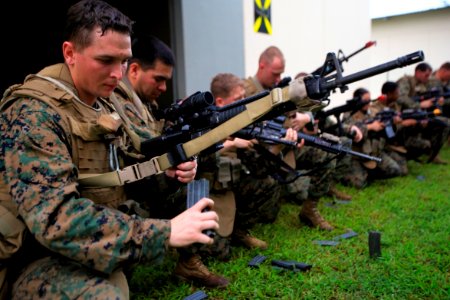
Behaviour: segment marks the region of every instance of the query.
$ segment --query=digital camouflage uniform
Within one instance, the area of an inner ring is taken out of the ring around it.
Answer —
[[[335,155],[315,147],[306,145],[299,150],[296,150],[296,160],[297,170],[304,172],[308,172],[308,176],[301,176],[294,181],[283,186],[282,196],[286,200],[301,204],[310,197],[318,199],[326,195],[330,187],[332,176],[336,166],[336,162]]]
[[[44,69],[38,74],[51,77],[68,87],[64,90],[47,80],[36,77],[28,77],[23,87],[11,90],[12,94],[3,101],[1,122],[0,173],[0,187],[13,197],[8,199],[2,192],[2,201],[10,203],[26,224],[30,232],[27,238],[36,240],[42,249],[24,247],[25,255],[20,261],[24,266],[13,286],[14,299],[47,298],[65,298],[92,299],[99,295],[105,298],[124,299],[128,288],[122,286],[122,293],[112,277],[121,278],[118,282],[126,284],[121,267],[143,261],[160,261],[167,250],[170,233],[170,222],[165,220],[145,219],[135,215],[131,216],[114,209],[127,199],[122,186],[107,188],[85,188],[77,184],[80,174],[109,172],[108,146],[122,132],[110,132],[97,124],[98,117],[109,114],[113,111],[108,102],[99,99],[93,107],[87,106],[78,99],[66,64],[57,64]],[[40,293],[31,295],[29,290]]]
[[[346,118],[346,123],[356,125],[363,131],[363,139],[358,143],[354,143],[352,147],[354,151],[361,152],[368,155],[381,158],[381,162],[372,162],[368,163],[367,160],[354,156],[352,157],[350,171],[343,177],[343,182],[358,188],[363,188],[372,180],[406,175],[404,168],[406,166],[406,162],[400,164],[396,161],[401,158],[396,152],[391,151],[386,148],[386,140],[383,130],[379,132],[369,132],[364,122],[374,117],[377,111],[375,107],[369,109],[368,113],[364,113],[359,111]]]
[[[441,124],[449,124],[448,118],[442,117],[436,117],[440,122],[429,121],[426,127],[417,126],[405,129],[406,138],[404,144],[408,151],[407,158],[414,159],[424,154],[429,155],[428,161],[432,161],[439,152],[443,145],[447,140],[450,128]],[[430,81],[426,84],[418,83],[414,76],[404,76],[397,81],[398,87],[399,85],[400,96],[397,102],[400,106],[401,110],[410,109],[420,109],[420,104],[412,99],[411,97],[427,92],[430,88]],[[422,140],[423,139],[428,142],[428,144]]]
[[[127,195],[141,204],[143,209],[147,211],[151,217],[158,218],[171,219],[186,209],[186,193],[182,188],[186,186],[175,179],[169,178],[163,173],[157,175],[145,178],[142,180],[134,182],[126,186]],[[152,112],[151,108],[145,106],[127,83],[122,81],[114,92],[117,97],[118,105],[122,108],[125,118],[129,120],[129,125],[142,141],[150,140],[161,135],[164,129],[164,120],[157,120]],[[129,159],[128,164],[136,163],[138,161],[142,161],[143,159],[136,150],[128,149],[137,155],[135,159]]]
[[[269,223],[274,221],[281,207],[279,200],[281,189],[280,185],[271,175],[269,170],[271,162],[255,150],[245,151],[238,149],[237,154],[243,165],[243,169],[238,184],[234,190],[236,201],[236,210],[235,227],[248,229],[256,223]],[[255,77],[249,77],[244,80],[245,96],[248,97],[264,91],[263,87],[259,83]]]
[[[259,181],[253,181],[254,186],[260,184],[261,188],[248,189],[249,192],[259,196],[266,195],[268,211],[278,212],[280,208],[280,202],[277,198],[281,198],[303,204],[299,216],[300,220],[314,226],[318,226],[322,229],[331,230],[334,228],[318,213],[317,206],[320,198],[328,193],[332,180],[333,172],[336,166],[336,160],[331,158],[331,154],[317,148],[305,146],[300,151],[294,149],[297,170],[301,171],[309,169],[315,170],[306,176],[300,176],[293,182],[282,185],[269,176],[259,178]],[[245,81],[245,88],[247,97],[263,91],[262,87],[256,77],[248,77]],[[255,160],[255,164],[254,168],[262,172],[264,164]],[[272,192],[270,197],[264,191],[269,187]],[[262,178],[268,182],[261,181]]]
[[[168,177],[163,173],[157,175],[145,178],[139,181],[134,182],[126,186],[127,195],[132,199],[137,201],[151,218],[171,219],[186,210],[187,206],[187,194],[186,185],[181,183],[177,180]],[[139,98],[132,90],[129,83],[123,80],[115,91],[118,100],[127,118],[130,122],[130,126],[139,136],[144,141],[160,136],[164,132],[165,126],[165,121],[157,119],[152,110],[154,106],[148,106],[139,99]],[[229,245],[229,241],[217,234],[214,238],[215,242],[211,245],[193,245],[188,247],[176,249],[180,252],[192,253],[199,253],[204,256],[209,254],[220,257],[224,257],[228,256],[230,250]],[[214,200],[214,193],[210,193],[210,198]]]

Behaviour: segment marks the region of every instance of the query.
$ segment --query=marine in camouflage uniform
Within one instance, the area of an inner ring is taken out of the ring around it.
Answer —
[[[444,101],[442,108],[442,112],[445,117],[450,118],[450,62],[446,62],[441,65],[439,69],[430,76],[429,82],[430,90],[434,91],[438,91],[441,95],[445,94]]]
[[[157,97],[166,90],[166,81],[172,77],[173,68],[175,64],[174,56],[170,48],[160,40],[153,36],[146,35],[134,36],[132,44],[133,57],[130,59],[126,77],[119,85],[115,92],[118,102],[116,107],[120,107],[123,118],[129,120],[129,126],[137,133],[141,140],[146,141],[159,136],[164,132],[166,124],[165,120],[157,118],[158,110]],[[170,219],[186,210],[186,185],[164,174],[158,174],[127,185],[127,195],[139,202],[151,218],[159,218]],[[230,252],[228,240],[216,235],[214,245],[196,245],[178,249],[179,255],[179,260],[174,272],[175,276],[186,281],[191,281],[202,286],[215,287],[223,287],[228,284],[228,280],[209,271],[202,262],[200,254],[204,256],[208,254],[220,257],[226,257]],[[145,157],[153,157],[163,154],[158,151],[153,153],[145,153]],[[137,159],[135,161],[131,160],[130,164],[141,160]],[[139,152],[135,157],[139,158]],[[154,149],[158,150],[157,144]]]
[[[235,244],[239,244],[251,248],[267,249],[267,243],[251,235],[250,230],[254,224],[261,222],[273,221],[278,211],[277,209],[272,209],[272,202],[267,203],[267,199],[272,199],[271,195],[277,192],[277,189],[264,191],[270,195],[264,194],[260,194],[260,190],[254,185],[263,184],[268,184],[272,186],[270,181],[263,181],[269,176],[265,176],[261,183],[254,183],[249,186],[248,182],[252,176],[249,176],[248,171],[244,166],[253,166],[255,163],[247,160],[243,161],[243,157],[247,157],[247,153],[252,152],[251,148],[254,142],[238,138],[230,137],[223,142],[223,148],[218,152],[213,155],[205,156],[201,156],[199,166],[199,174],[203,175],[210,179],[213,195],[222,195],[222,201],[227,203],[227,211],[235,214],[227,216],[228,223],[233,221],[233,224],[226,224],[231,230],[230,240]],[[243,81],[235,75],[230,73],[219,73],[212,79],[210,87],[212,93],[215,99],[215,105],[221,108],[245,97],[245,91],[243,85]],[[251,154],[249,160],[255,158]],[[249,191],[250,187],[255,190]],[[252,195],[251,199],[247,195]]]
[[[69,129],[71,122],[87,123],[97,119],[98,114],[107,114],[113,112],[108,103],[97,102],[98,108],[86,109],[76,100],[71,97],[62,100],[54,99],[55,95],[48,95],[48,101],[38,100],[36,96],[21,96],[23,90],[16,90],[3,108],[2,123],[2,155],[5,163],[1,168],[2,186],[9,186],[17,211],[31,230],[31,235],[49,250],[44,250],[42,256],[46,257],[28,266],[21,274],[14,286],[13,295],[18,299],[29,298],[39,290],[41,298],[48,298],[56,292],[55,297],[63,290],[71,299],[80,294],[87,298],[95,296],[94,292],[106,295],[120,295],[118,287],[111,284],[107,279],[122,265],[143,260],[154,261],[162,258],[167,248],[170,231],[170,226],[168,221],[141,218],[124,214],[111,208],[116,208],[127,199],[122,187],[106,189],[81,189],[77,187],[78,173],[110,172],[104,137],[107,132],[98,131],[97,138],[92,141],[86,141]],[[61,64],[42,71],[40,75],[56,74],[55,69],[62,74],[58,79],[71,84],[71,79],[66,66]],[[83,113],[75,120],[63,116],[78,110]],[[49,85],[44,80],[37,78],[29,78],[27,83],[44,81],[43,85]],[[79,288],[90,281],[92,287],[85,286],[85,295]],[[101,162],[103,167],[95,169],[91,168]],[[61,95],[66,93],[54,87]],[[78,153],[77,161],[71,157]],[[65,102],[64,109],[57,108]],[[52,257],[52,252],[61,256]],[[95,165],[92,160],[99,160]]]
[[[439,122],[433,122],[429,120],[425,123],[421,122],[421,126],[414,128],[415,132],[407,131],[408,138],[405,141],[405,145],[408,151],[408,159],[416,159],[425,154],[428,155],[428,162],[444,163],[438,156],[440,150],[447,139],[449,133],[448,118],[442,117],[435,117]],[[425,93],[431,88],[429,78],[432,72],[431,66],[426,63],[421,63],[416,66],[414,76],[405,75],[397,81],[399,88],[400,95],[398,100],[401,110],[410,109],[416,109],[433,110],[436,106],[434,98],[421,101],[415,101],[412,97]],[[409,138],[409,136],[416,136],[421,135],[420,137],[428,141],[428,145],[424,144],[420,139],[414,138]],[[437,104],[442,105],[444,99],[440,99]]]
[[[361,142],[353,144],[353,150],[372,156],[381,158],[381,162],[369,161],[356,157],[352,157],[352,161],[350,170],[344,177],[344,182],[357,188],[363,188],[372,180],[402,176],[407,175],[406,162],[398,153],[387,148],[387,139],[385,133],[385,124],[380,120],[373,119],[377,112],[384,109],[378,105],[374,106],[370,105],[370,92],[362,87],[354,91],[354,97],[359,97],[368,103],[368,104],[358,111],[350,116],[346,117],[346,123],[357,125],[362,131],[364,136]],[[400,160],[402,163],[398,163]]]
[[[285,66],[285,62],[283,54],[277,47],[271,46],[266,49],[260,56],[259,61],[259,66],[256,75],[248,77],[245,81],[246,98],[247,97],[263,91],[268,90],[276,86],[281,80],[281,75],[284,71]],[[328,193],[331,181],[330,175],[332,172],[324,166],[320,166],[321,174],[315,173],[314,177],[310,177],[308,187],[308,196],[303,202],[302,208],[299,214],[300,220],[304,223],[325,230],[332,230],[335,228],[325,220],[320,214],[318,210],[318,205],[320,197]],[[303,178],[298,178],[296,182],[290,184],[288,190],[283,192],[285,198],[287,193],[297,195],[301,195],[300,191],[304,191],[304,189],[309,180]],[[320,152],[307,147],[296,154],[297,168],[304,168],[301,164],[301,157],[307,157],[309,153]],[[273,203],[273,210],[278,209],[279,201],[281,190],[276,193],[272,193],[271,198],[266,198],[269,203]],[[260,189],[275,191],[275,188],[280,189],[287,187],[281,186],[276,181],[272,181],[270,186],[266,185],[261,185]],[[335,166],[335,162],[330,162],[326,164],[332,170]],[[256,192],[256,189],[249,189],[249,192]],[[327,157],[327,152],[322,154]],[[321,159],[317,157],[317,162]],[[252,183],[256,184],[257,180]],[[265,177],[270,179],[270,176]],[[263,192],[260,194],[267,194]]]
[[[122,130],[107,125],[117,124],[117,117],[111,104],[98,96],[110,96],[115,76],[122,77],[123,64],[131,55],[130,35],[132,22],[116,9],[101,1],[81,1],[68,10],[68,28],[76,33],[68,32],[68,41],[63,44],[63,52],[66,62],[45,68],[36,75],[27,76],[24,84],[14,86],[7,91],[1,104],[0,191],[1,203],[24,221],[28,229],[22,249],[24,253],[16,261],[10,279],[15,281],[12,287],[12,299],[93,299],[98,298],[129,299],[128,283],[120,268],[143,261],[160,262],[171,243],[186,243],[179,240],[181,232],[173,232],[170,220],[155,220],[122,213],[116,208],[127,199],[123,186],[103,187],[86,187],[79,184],[80,175],[101,174],[110,171],[109,146],[114,141],[121,145]],[[84,44],[74,50],[73,37],[77,41],[78,28],[85,34]],[[198,237],[191,235],[186,241],[198,242],[210,240],[197,229]],[[88,51],[94,51],[97,56],[87,58]],[[109,60],[99,62],[98,55]],[[80,69],[92,71],[85,75]],[[197,212],[191,215],[193,222]],[[80,85],[86,89],[77,90]]]

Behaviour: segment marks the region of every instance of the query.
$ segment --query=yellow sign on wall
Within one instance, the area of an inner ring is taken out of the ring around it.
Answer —
[[[254,30],[256,32],[265,33],[270,35],[272,34],[271,15],[271,0],[254,0],[254,17],[255,15]]]

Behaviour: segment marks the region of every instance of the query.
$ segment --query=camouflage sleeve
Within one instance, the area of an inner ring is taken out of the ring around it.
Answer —
[[[122,102],[123,106],[124,112],[131,122],[134,131],[144,140],[150,139],[154,137],[151,133],[146,124],[138,114],[135,107],[134,108],[134,104],[128,101]]]
[[[401,106],[402,110],[405,109],[418,109],[420,108],[420,104],[412,99],[411,96],[413,95],[414,91],[409,80],[407,76],[405,76],[400,79],[397,82],[399,89],[399,98],[397,99],[397,103]]]
[[[118,211],[94,204],[91,200],[80,197],[77,191],[77,170],[72,161],[68,137],[61,125],[61,116],[41,101],[26,99],[19,99],[2,115],[1,142],[0,153],[4,158],[4,177],[10,188],[10,192],[21,216],[36,239],[50,250],[75,260],[91,268],[108,273],[121,265],[142,260],[160,260],[167,249],[170,235],[170,222],[166,220],[145,219],[129,216]]]

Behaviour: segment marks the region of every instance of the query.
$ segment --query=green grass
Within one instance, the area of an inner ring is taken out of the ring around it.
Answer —
[[[262,252],[239,247],[233,248],[232,259],[228,262],[220,262],[213,259],[206,262],[209,269],[230,279],[231,284],[223,290],[199,288],[176,280],[171,275],[175,266],[176,254],[170,253],[162,265],[137,267],[130,281],[132,299],[181,299],[201,289],[207,293],[210,299],[450,299],[450,165],[421,164],[409,162],[410,173],[407,177],[376,181],[361,191],[346,187],[339,187],[354,196],[349,204],[334,203],[332,198],[324,198],[320,204],[320,212],[337,228],[332,232],[324,232],[303,226],[298,221],[299,206],[284,203],[276,223],[256,226],[251,233],[269,243],[269,249]],[[294,260],[314,265],[309,272],[296,272],[277,269],[270,266],[270,259]],[[381,257],[377,259],[369,258],[368,232],[373,230],[381,233]],[[336,246],[321,246],[314,244],[313,240],[328,240],[351,229],[359,235],[342,241]],[[247,263],[257,254],[265,254],[268,258],[258,269],[248,268]],[[450,161],[450,147],[446,145],[440,154],[443,159]]]

